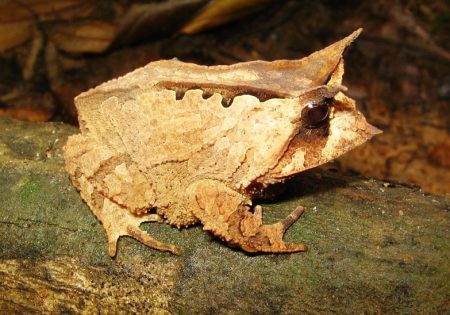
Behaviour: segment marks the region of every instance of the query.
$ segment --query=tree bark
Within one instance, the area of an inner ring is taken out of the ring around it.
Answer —
[[[0,309],[2,313],[132,313],[248,314],[392,313],[441,314],[450,313],[449,198],[425,194],[417,188],[320,170],[305,172],[286,184],[286,192],[273,202],[263,205],[266,223],[281,220],[298,205],[303,205],[308,211],[288,230],[287,241],[308,243],[309,251],[305,253],[276,255],[250,255],[230,247],[203,231],[200,226],[180,230],[163,224],[148,224],[144,225],[156,239],[176,245],[182,249],[181,257],[152,250],[129,238],[120,239],[117,258],[111,259],[107,254],[107,240],[103,229],[73,187],[64,170],[61,149],[68,135],[78,132],[74,127],[55,123],[24,123],[0,118]]]

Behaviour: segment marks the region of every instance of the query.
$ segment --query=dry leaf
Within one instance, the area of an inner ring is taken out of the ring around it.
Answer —
[[[42,108],[21,107],[19,108],[0,108],[0,117],[6,117],[13,118],[26,121],[48,121],[52,118],[52,113],[50,110]]]
[[[196,13],[199,8],[207,2],[207,0],[177,0],[173,1],[168,1],[160,3],[140,4],[134,4],[121,20],[120,18],[117,37],[114,41],[114,45],[125,45],[149,38],[171,34],[175,32],[189,19]]]
[[[61,50],[72,53],[100,53],[104,51],[108,48],[114,37],[116,32],[116,28],[110,24],[102,22],[85,22],[85,23],[73,25],[60,25],[56,27],[50,36],[51,41]]]
[[[235,0],[213,0],[207,5],[190,21],[180,30],[180,33],[191,34],[196,33],[205,29],[220,25],[239,18],[262,8],[274,0],[249,0],[245,1]]]
[[[27,1],[8,1],[4,4],[0,6],[0,23],[10,23],[27,20],[30,21],[37,18],[41,21],[45,21],[59,19],[71,19],[85,17],[91,13],[95,6],[93,2],[88,0],[60,0],[56,1],[40,0],[29,0]]]
[[[433,149],[429,155],[429,159],[434,163],[439,166],[450,168],[450,139],[447,139],[435,145]]]
[[[0,53],[12,48],[19,46],[25,42],[31,37],[36,20],[43,21],[58,19],[68,19],[84,17],[91,13],[94,6],[91,2],[84,0],[47,1],[42,0],[31,0],[26,2],[12,1],[7,1],[0,5]]]
[[[27,21],[23,21],[21,22],[4,24],[0,24],[0,54],[10,49],[20,45],[29,39],[32,34],[33,27],[31,23]]]

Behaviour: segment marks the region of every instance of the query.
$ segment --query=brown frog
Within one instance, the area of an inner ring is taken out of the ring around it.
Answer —
[[[75,186],[106,230],[108,236],[110,256],[115,256],[117,240],[121,236],[128,235],[155,249],[178,254],[178,247],[157,241],[139,227],[142,222],[165,222],[180,228],[200,222],[204,228],[227,243],[249,252],[267,252],[280,253],[306,251],[306,245],[283,242],[283,236],[287,228],[299,218],[304,209],[298,206],[284,221],[273,224],[263,224],[261,206],[252,206],[252,199],[272,184],[279,183],[296,174],[331,160],[369,139],[380,131],[367,123],[362,114],[356,110],[354,101],[343,94],[346,89],[341,83],[344,70],[343,51],[360,34],[358,30],[342,40],[301,60],[256,61],[240,63],[229,66],[203,66],[171,60],[153,62],[122,77],[105,83],[76,97],[81,133],[70,137],[64,149],[66,168]]]

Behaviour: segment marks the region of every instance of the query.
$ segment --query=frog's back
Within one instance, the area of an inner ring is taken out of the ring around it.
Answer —
[[[251,116],[251,112],[261,104],[261,99],[283,98],[282,92],[269,92],[265,81],[258,79],[261,74],[253,71],[220,66],[209,67],[183,63],[175,60],[155,62],[134,71],[120,78],[109,81],[76,97],[75,102],[79,115],[80,128],[83,134],[115,151],[128,154],[135,161],[147,167],[169,162],[182,162],[190,159],[203,150],[212,146],[245,118]],[[253,62],[255,69],[269,66],[268,62]],[[247,98],[237,106],[227,106],[237,98]],[[239,83],[246,92],[252,92],[255,96],[243,94],[239,87]],[[226,97],[230,103],[224,104]],[[240,152],[238,160],[244,152]]]
[[[220,126],[222,123],[217,115],[217,110],[221,110],[220,95],[216,94],[207,100],[202,99],[202,90],[189,90],[181,100],[177,100],[175,91],[150,87],[136,88],[129,90],[114,90],[107,93],[92,93],[97,91],[92,90],[90,95],[78,97],[76,103],[79,114],[80,128],[83,134],[97,142],[105,145],[117,152],[128,154],[134,161],[146,166],[152,166],[168,162],[178,162],[187,161],[194,153],[199,151],[216,137],[212,126]]]

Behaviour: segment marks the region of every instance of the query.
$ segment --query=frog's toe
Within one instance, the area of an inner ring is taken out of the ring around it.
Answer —
[[[116,255],[117,249],[117,243],[120,236],[119,234],[111,232],[109,232],[108,234],[107,232],[108,240],[108,253],[110,257],[114,257]]]
[[[291,212],[285,219],[278,223],[279,224],[282,226],[283,233],[294,223],[298,220],[305,210],[304,207],[300,206],[299,206]]]
[[[146,245],[152,248],[157,249],[161,251],[164,251],[169,252],[176,255],[180,255],[181,251],[175,246],[170,244],[166,244],[158,241],[154,239],[146,232],[137,227],[133,226],[128,226],[127,231],[127,235],[132,237]]]
[[[247,251],[252,252],[262,252],[285,253],[307,251],[307,246],[302,243],[287,243],[282,240],[286,231],[293,223],[297,221],[304,211],[303,207],[299,206],[287,217],[283,220],[277,223],[268,225],[263,224],[259,226],[254,235],[247,237],[242,248]]]

